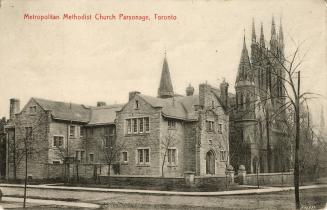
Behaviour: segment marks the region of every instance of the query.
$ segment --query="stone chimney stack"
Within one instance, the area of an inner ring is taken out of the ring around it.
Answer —
[[[132,98],[136,97],[134,96],[141,93],[138,91],[131,91],[133,92],[129,92],[129,102]]]
[[[223,106],[227,107],[229,106],[228,97],[228,89],[229,85],[225,80],[224,78],[223,81],[220,85],[220,92],[221,92],[220,96],[222,100]]]
[[[211,90],[211,86],[209,84],[205,83],[206,84],[200,84],[199,87],[199,103],[200,107],[204,108],[205,107],[209,106],[211,99],[210,94]]]
[[[106,102],[100,101],[97,102],[97,107],[101,107],[106,106]]]
[[[192,96],[194,93],[194,88],[193,85],[192,87],[190,83],[189,85],[186,89],[186,95],[188,96]]]
[[[10,101],[10,113],[9,118],[10,120],[14,119],[15,115],[16,114],[20,112],[20,100],[15,98],[11,98]]]

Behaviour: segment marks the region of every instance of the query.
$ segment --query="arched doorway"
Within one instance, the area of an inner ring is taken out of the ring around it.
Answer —
[[[206,157],[206,174],[215,174],[215,155],[213,151],[211,150],[207,152]]]

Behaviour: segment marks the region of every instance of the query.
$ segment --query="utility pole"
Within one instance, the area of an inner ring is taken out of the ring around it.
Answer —
[[[297,93],[295,96],[295,111],[296,135],[295,142],[296,146],[295,151],[295,160],[294,177],[295,197],[296,209],[300,209],[299,187],[299,156],[298,158],[299,153],[300,133],[300,102],[299,104],[300,98],[300,70],[298,73],[298,88]]]

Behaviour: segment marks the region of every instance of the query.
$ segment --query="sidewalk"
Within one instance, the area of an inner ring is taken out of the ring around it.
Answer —
[[[78,202],[71,202],[55,200],[49,200],[37,199],[33,199],[27,198],[26,201],[27,203],[43,205],[50,205],[74,207],[77,207],[91,209],[95,209],[100,207],[100,205],[90,203]],[[9,197],[4,197],[1,199],[5,202],[16,202],[23,203],[23,198]]]
[[[148,190],[126,189],[112,189],[100,188],[78,187],[57,186],[41,185],[28,185],[28,188],[55,190],[79,191],[90,192],[126,193],[131,194],[140,194],[161,195],[165,195],[188,196],[217,196],[240,195],[259,194],[285,191],[294,190],[294,187],[266,187],[258,189],[252,189],[236,190],[228,191],[206,192],[186,192],[166,191]],[[327,184],[322,184],[319,185],[300,186],[300,190],[301,189],[327,188]],[[23,185],[15,184],[0,184],[0,187],[19,188],[23,188]],[[247,185],[243,187],[248,187]]]

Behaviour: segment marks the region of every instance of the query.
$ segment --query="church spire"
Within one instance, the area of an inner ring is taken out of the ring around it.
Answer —
[[[284,54],[284,41],[283,30],[282,23],[282,19],[280,19],[280,23],[279,34],[279,44],[282,57]]]
[[[161,75],[160,84],[158,90],[158,97],[161,98],[169,98],[174,96],[173,86],[172,85],[169,69],[166,55],[166,51],[165,50],[165,55],[163,63],[162,71]]]
[[[237,83],[240,81],[246,81],[244,80],[252,81],[253,78],[252,77],[251,66],[248,51],[246,45],[245,39],[245,35],[244,33],[243,43],[243,47],[241,55],[240,64],[239,62],[238,72],[236,80],[236,84]]]
[[[255,22],[253,17],[252,22],[252,44],[256,43],[256,37],[255,26]]]
[[[263,24],[261,21],[261,25],[260,38],[260,46],[263,48],[265,48],[265,41],[263,29]]]
[[[277,44],[278,44],[276,31],[274,17],[273,15],[272,20],[271,33],[270,48],[271,51],[276,54],[277,52],[277,48],[278,48]]]

